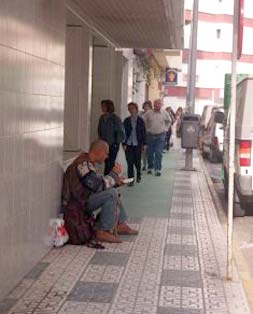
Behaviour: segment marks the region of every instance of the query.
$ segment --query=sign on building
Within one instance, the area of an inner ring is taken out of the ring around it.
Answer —
[[[170,68],[166,68],[165,79],[165,85],[168,86],[173,86],[178,84],[178,73],[176,69]]]

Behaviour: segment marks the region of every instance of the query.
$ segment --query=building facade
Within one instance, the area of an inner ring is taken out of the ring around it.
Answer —
[[[201,113],[205,104],[223,104],[224,90],[224,79],[226,73],[231,73],[231,64],[233,33],[233,1],[221,0],[199,0],[197,57],[196,80],[196,94],[195,109],[196,113]],[[188,74],[189,46],[190,37],[193,2],[192,0],[185,0],[185,47],[182,58],[182,72],[178,72],[178,85],[171,87],[165,88],[166,102],[173,104],[175,107],[180,106],[185,106]],[[238,63],[237,69],[238,73],[253,74],[253,4],[251,0],[245,0],[244,38],[243,45],[242,56]]]

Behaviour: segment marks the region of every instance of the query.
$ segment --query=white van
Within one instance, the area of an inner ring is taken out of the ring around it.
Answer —
[[[215,120],[215,116],[216,118],[218,114],[222,114],[223,119],[224,118],[224,111],[222,107],[213,107],[211,114],[211,116],[207,126],[206,130],[204,130],[202,138],[202,155],[204,158],[208,158],[211,162],[220,162],[222,161],[223,151],[224,131],[223,124],[223,120],[219,123],[218,124]]]
[[[244,216],[253,206],[253,149],[252,145],[253,141],[253,78],[246,78],[237,84],[236,122],[235,135],[235,172],[234,181],[235,185],[234,208],[234,216]],[[227,122],[225,124],[224,153],[223,159],[224,175],[224,185],[227,192],[228,189],[229,161],[229,126],[230,112],[228,112]]]

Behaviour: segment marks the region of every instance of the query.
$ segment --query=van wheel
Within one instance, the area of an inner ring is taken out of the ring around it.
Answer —
[[[225,196],[227,200],[228,198],[228,179],[226,171],[224,165],[223,166],[224,176],[223,181]]]
[[[233,210],[233,216],[236,217],[244,217],[246,214],[246,210],[242,208],[246,208],[243,206],[241,206],[236,190],[234,188],[234,193]],[[225,196],[228,201],[228,178],[225,169],[224,170],[224,184]]]
[[[246,213],[245,209],[243,209],[243,205],[240,203],[238,195],[235,188],[234,189],[234,194],[233,211],[233,216],[236,217],[244,217]]]
[[[240,204],[241,203],[235,203],[234,201],[233,212],[233,216],[236,217],[243,217],[247,214],[246,213],[245,209],[242,208]]]
[[[225,196],[228,201],[228,186],[224,181],[224,184]]]

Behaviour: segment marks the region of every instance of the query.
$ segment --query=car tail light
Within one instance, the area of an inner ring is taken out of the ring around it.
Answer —
[[[216,136],[212,138],[212,144],[216,146],[218,146],[219,145],[218,140],[218,136],[217,138]]]
[[[249,167],[251,164],[251,141],[246,141],[242,140],[241,142],[240,140],[240,153],[239,151],[240,159],[240,166],[245,167]]]

